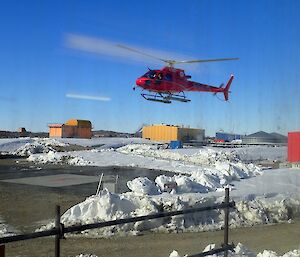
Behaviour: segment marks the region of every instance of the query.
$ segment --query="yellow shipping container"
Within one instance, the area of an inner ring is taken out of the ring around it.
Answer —
[[[144,126],[142,132],[142,137],[146,139],[163,142],[178,141],[187,142],[191,140],[203,141],[204,139],[204,130],[202,129],[190,128],[185,128],[177,126],[160,124],[161,125],[158,125]]]
[[[167,125],[153,125],[151,126],[147,126],[143,127],[142,133],[142,137],[148,139],[156,141],[168,142],[174,140],[178,140],[178,128],[177,126]]]

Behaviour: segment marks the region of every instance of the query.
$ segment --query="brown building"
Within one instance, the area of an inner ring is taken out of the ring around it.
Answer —
[[[24,127],[20,127],[22,128],[19,128],[18,133],[19,131],[19,136],[22,137],[26,137],[28,133],[27,132],[25,128]]]
[[[70,119],[64,124],[49,124],[49,137],[52,138],[91,138],[92,136],[92,125],[90,121],[86,120]]]

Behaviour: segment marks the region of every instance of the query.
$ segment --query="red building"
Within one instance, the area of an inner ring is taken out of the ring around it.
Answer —
[[[289,132],[288,135],[288,162],[295,163],[300,163],[300,132]]]

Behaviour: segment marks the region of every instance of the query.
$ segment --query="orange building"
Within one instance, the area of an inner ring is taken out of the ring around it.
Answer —
[[[92,125],[90,121],[86,120],[70,119],[64,124],[49,124],[49,137],[52,138],[91,138],[92,136]]]

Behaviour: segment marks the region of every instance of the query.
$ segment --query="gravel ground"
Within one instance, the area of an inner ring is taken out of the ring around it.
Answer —
[[[154,234],[106,239],[69,238],[62,240],[61,251],[61,256],[70,256],[74,257],[81,253],[92,253],[100,257],[154,257],[168,257],[172,250],[176,249],[182,256],[185,254],[195,254],[203,251],[204,247],[212,242],[219,246],[223,239],[223,231],[217,231],[215,232],[189,233],[171,234]],[[281,254],[293,249],[298,249],[300,245],[300,221],[298,220],[291,224],[282,224],[230,230],[230,235],[229,240],[234,243],[241,242],[250,249],[257,252],[261,252],[265,249],[269,249]],[[6,244],[6,256],[15,256],[38,257],[54,256],[54,238],[45,238],[13,243]]]

